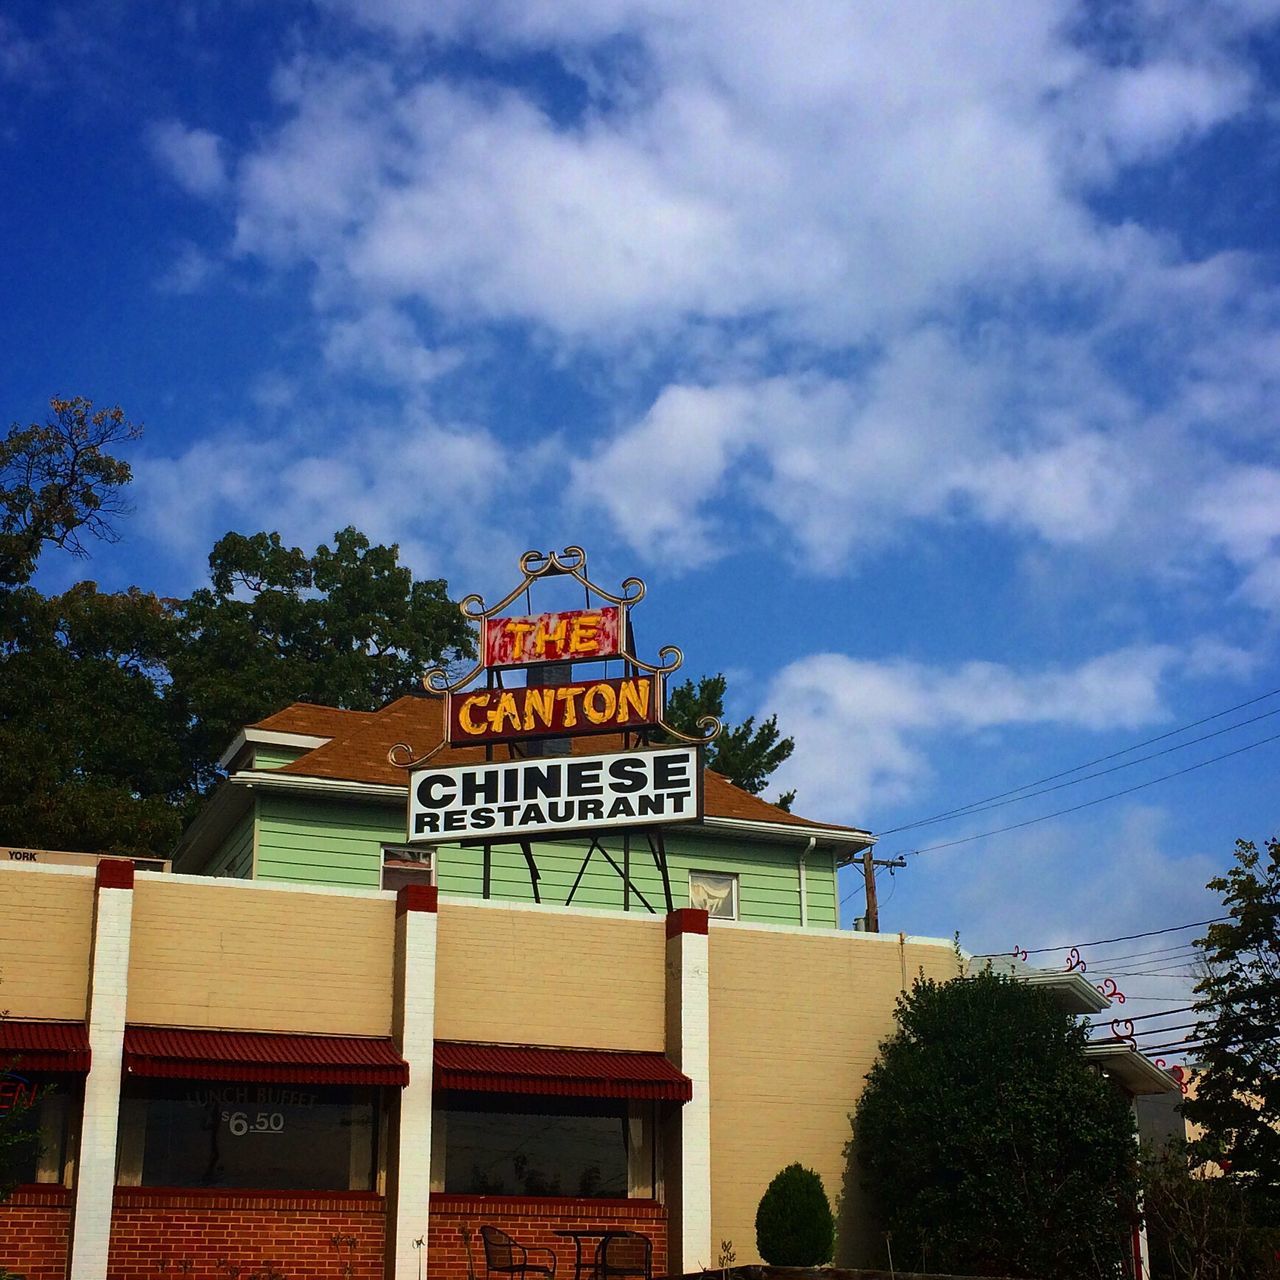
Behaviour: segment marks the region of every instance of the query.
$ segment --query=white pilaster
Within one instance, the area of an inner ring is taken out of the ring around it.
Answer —
[[[106,1280],[116,1166],[117,1138],[133,902],[133,863],[113,860],[100,863],[98,867],[88,1003],[88,1036],[92,1062],[86,1078],[83,1115],[81,1123],[70,1248],[69,1280]]]
[[[667,917],[667,1055],[693,1083],[692,1098],[681,1106],[675,1149],[665,1153],[668,1206],[672,1219],[668,1273],[675,1275],[713,1266],[711,1210],[711,1144],[710,1121],[709,952],[707,912],[682,908]],[[672,1191],[679,1201],[672,1204]]]
[[[401,1092],[398,1127],[390,1138],[392,1179],[388,1198],[390,1276],[397,1280],[417,1280],[426,1274],[431,1170],[436,948],[438,924],[435,888],[416,887],[401,889],[397,906],[395,973],[395,1034],[410,1071],[410,1082]]]

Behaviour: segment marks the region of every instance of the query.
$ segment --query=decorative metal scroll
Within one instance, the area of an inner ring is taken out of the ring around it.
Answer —
[[[460,611],[468,621],[483,624],[498,615],[540,580],[567,576],[582,584],[589,604],[593,596],[624,610],[620,658],[638,670],[649,673],[661,682],[681,668],[685,658],[679,646],[667,645],[659,650],[656,664],[637,657],[627,611],[646,597],[646,584],[636,576],[625,579],[615,594],[588,578],[586,550],[578,546],[569,546],[558,552],[527,551],[518,562],[522,577],[520,583],[493,605],[487,607],[481,595],[472,593],[459,602]],[[659,693],[655,726],[675,741],[698,746],[710,744],[723,730],[719,718],[708,715],[697,719],[698,735],[691,735],[669,725],[665,719],[665,698]],[[487,670],[482,655],[480,661],[462,677],[451,680],[444,667],[435,667],[424,673],[422,684],[428,693],[439,695],[458,693]],[[388,761],[399,768],[412,771],[433,758],[447,743],[447,736],[420,756],[408,742],[396,742],[388,752]]]
[[[1087,972],[1088,965],[1082,958],[1078,947],[1073,946],[1068,953],[1065,968],[1066,972],[1076,972],[1083,973]]]

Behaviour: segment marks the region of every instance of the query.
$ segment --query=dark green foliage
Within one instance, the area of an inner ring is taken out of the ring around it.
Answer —
[[[119,409],[94,412],[88,400],[53,401],[54,416],[46,426],[14,427],[0,446],[0,761],[0,830],[11,844],[144,855],[167,853],[204,793],[218,780],[217,758],[241,728],[297,700],[368,710],[415,689],[424,668],[471,653],[472,636],[441,580],[415,581],[393,546],[376,546],[352,527],[310,554],[283,545],[278,534],[225,535],[210,555],[210,584],[185,600],[161,599],[138,588],[108,595],[88,581],[50,598],[28,584],[42,549],[52,546],[84,555],[82,536],[114,540],[111,517],[125,509],[120,494],[131,472],[108,448],[138,435]]]
[[[775,715],[767,718],[757,727],[753,716],[736,726],[725,724],[724,731],[706,751],[706,765],[753,795],[762,792],[770,776],[794,751],[794,739],[780,736]],[[700,678],[696,685],[691,678],[668,691],[667,720],[673,727],[690,734],[699,734],[698,718],[713,716],[723,721],[726,679],[722,674]],[[789,810],[796,793],[789,791],[773,802]]]
[[[1208,975],[1197,985],[1201,1067],[1194,1097],[1183,1106],[1186,1116],[1207,1132],[1196,1153],[1200,1161],[1217,1160],[1246,1194],[1256,1221],[1280,1228],[1280,842],[1272,838],[1261,853],[1251,841],[1236,841],[1236,865],[1224,876],[1210,881],[1208,887],[1222,894],[1228,920],[1209,927],[1206,939],[1199,941]]]
[[[284,545],[278,534],[225,534],[209,556],[211,584],[174,608],[178,639],[170,671],[191,723],[192,756],[200,785],[208,785],[217,756],[241,728],[296,700],[371,711],[395,697],[415,691],[425,668],[473,653],[471,633],[442,580],[414,581],[410,570],[398,562],[398,547],[372,546],[366,536],[350,527],[336,533],[333,547],[322,545],[311,555]]]
[[[778,1266],[810,1267],[823,1265],[831,1260],[834,1250],[835,1226],[833,1214],[819,1175],[796,1162],[782,1169],[773,1179],[760,1200],[755,1219],[758,1252],[767,1264]]]
[[[982,1275],[1026,1275],[1048,1280],[1082,1280],[1114,1276],[1125,1253],[1136,1201],[1133,1121],[1127,1100],[1088,1065],[1083,1055],[1086,1032],[1043,991],[985,971],[973,978],[941,983],[921,979],[897,1002],[897,1030],[883,1045],[857,1106],[849,1155],[860,1163],[863,1183],[885,1230],[892,1233],[894,1259],[903,1269],[928,1261],[930,1270]]]

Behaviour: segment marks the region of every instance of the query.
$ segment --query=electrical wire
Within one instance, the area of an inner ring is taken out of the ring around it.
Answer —
[[[1181,776],[1280,739],[1280,734],[1276,734],[1156,778],[1057,811],[988,831],[929,846],[912,849],[899,850],[894,856],[918,856],[927,852],[943,850],[1019,829],[1082,810],[1104,802],[1136,792],[1170,779]]]
[[[981,806],[992,805],[1023,792],[1128,754],[1261,702],[1280,693],[1278,688],[1221,711],[1117,751],[1055,774],[1038,779],[1018,787],[933,816],[918,820],[878,833],[882,836],[962,815]],[[1251,719],[1240,724],[1253,723]],[[1266,715],[1277,714],[1269,711]]]
[[[1075,944],[1078,949],[1134,940],[1166,934],[1223,922],[1230,917],[1218,917],[1212,919],[1193,922],[1127,935]],[[1052,951],[1066,951],[1070,946],[1062,944],[1056,944],[1052,946],[1019,949],[1027,954],[1041,954]],[[1000,953],[984,953],[973,958],[996,958],[1010,954],[1007,952]]]
[[[1198,949],[1195,942],[1172,947],[1120,954],[1111,956],[1096,957],[1092,955],[1086,958],[1091,965],[1101,966],[1115,963],[1168,955],[1171,956],[1184,953],[1192,957]]]
[[[1144,1021],[1160,1017],[1170,1016],[1192,1010],[1195,1005],[1189,1005],[1176,1008],[1138,1016],[1133,1018],[1123,1019],[1130,1022]],[[1097,1023],[1091,1023],[1090,1029],[1099,1029],[1105,1024]],[[1115,1019],[1120,1022],[1122,1019]]]

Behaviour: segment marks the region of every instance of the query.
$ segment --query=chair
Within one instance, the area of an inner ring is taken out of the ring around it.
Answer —
[[[552,1249],[537,1247],[530,1250],[496,1227],[486,1225],[479,1228],[483,1243],[487,1275],[491,1277],[495,1275],[518,1276],[522,1280],[528,1280],[529,1275],[542,1276],[554,1280],[556,1268],[556,1256]],[[550,1265],[529,1261],[530,1252],[549,1256]]]
[[[601,1242],[597,1251],[595,1280],[608,1280],[612,1277],[640,1277],[644,1280],[652,1280],[652,1243],[648,1236],[635,1232],[620,1232],[606,1236]]]

